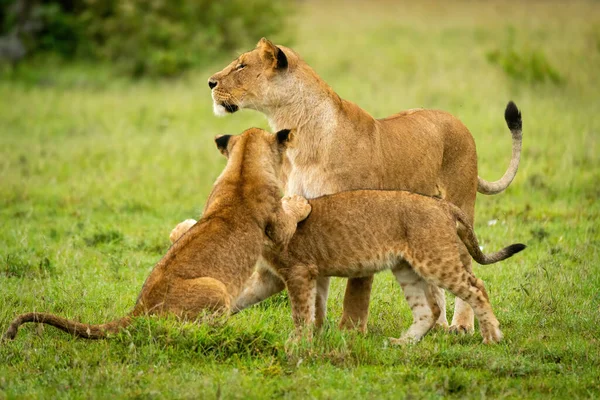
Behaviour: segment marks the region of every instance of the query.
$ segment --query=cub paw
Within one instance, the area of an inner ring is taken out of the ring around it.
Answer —
[[[311,211],[311,207],[307,200],[303,197],[298,195],[294,195],[292,196],[286,196],[282,198],[282,206],[286,214],[290,214],[295,216],[298,222],[299,222],[307,218]]]
[[[404,336],[400,338],[394,338],[390,337],[388,338],[390,345],[395,346],[400,346],[413,345],[419,342],[419,339],[409,336]]]
[[[498,343],[503,339],[503,335],[499,327],[492,324],[487,324],[487,326],[482,326],[481,332],[483,337],[483,344],[494,344]]]
[[[473,334],[474,330],[473,326],[469,326],[460,324],[454,324],[456,325],[452,325],[448,328],[449,332],[462,335],[467,334]]]
[[[173,243],[174,243],[196,223],[197,221],[193,219],[188,219],[178,224],[171,232],[169,238],[172,244]]]

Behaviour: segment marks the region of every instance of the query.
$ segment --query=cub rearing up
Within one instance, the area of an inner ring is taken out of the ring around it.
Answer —
[[[34,312],[23,314],[14,319],[3,338],[14,339],[20,325],[27,322],[45,323],[80,337],[92,339],[105,338],[107,333],[115,333],[130,323],[131,317],[147,314],[174,314],[184,319],[194,319],[204,310],[227,312],[244,284],[252,273],[265,242],[273,241],[275,246],[284,246],[295,231],[296,223],[306,217],[311,209],[304,198],[297,196],[281,200],[279,178],[283,154],[291,135],[289,130],[283,130],[274,135],[260,129],[252,128],[237,136],[220,136],[215,139],[217,146],[228,159],[226,167],[215,183],[206,203],[202,218],[184,235],[171,246],[167,253],[155,266],[143,286],[134,308],[129,315],[113,322],[97,325],[83,324],[51,314]]]
[[[294,321],[298,328],[314,322],[317,278],[326,276],[355,277],[369,276],[382,270],[391,269],[402,288],[412,310],[414,322],[401,339],[393,339],[392,343],[416,342],[429,331],[439,317],[440,309],[435,294],[436,286],[443,287],[470,305],[479,320],[484,343],[495,343],[502,339],[498,321],[494,315],[482,281],[475,277],[460,255],[459,242],[463,242],[471,255],[479,264],[490,264],[503,260],[524,249],[526,245],[514,244],[496,253],[486,255],[482,253],[468,218],[459,208],[443,200],[402,191],[359,190],[340,193],[309,200],[312,210],[308,218],[298,224],[296,232],[286,247],[280,245],[266,246],[263,255],[274,273],[284,281],[288,290]],[[457,222],[464,228],[458,229]]]

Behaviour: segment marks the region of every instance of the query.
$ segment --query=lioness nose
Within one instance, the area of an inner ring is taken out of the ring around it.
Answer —
[[[211,89],[215,88],[217,86],[218,82],[214,80],[210,80],[209,79],[208,84],[210,88]]]

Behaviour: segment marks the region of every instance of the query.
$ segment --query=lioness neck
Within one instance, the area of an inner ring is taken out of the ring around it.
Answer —
[[[333,125],[338,117],[338,112],[341,107],[342,100],[329,85],[325,82],[307,65],[303,63],[295,68],[285,80],[284,87],[279,98],[263,111],[269,119],[270,126],[276,131],[282,129],[295,129],[299,131],[311,131]]]
[[[354,104],[343,99],[307,65],[303,64],[298,67],[286,81],[284,93],[270,106],[262,110],[268,118],[271,128],[275,131],[282,129],[296,129],[298,141],[298,150],[304,153],[311,153],[314,158],[319,157],[328,151],[327,143],[335,140],[338,133],[337,128],[357,118],[359,113],[366,120],[374,120],[367,112]],[[345,132],[346,137],[351,132]],[[322,140],[326,138],[330,140]]]

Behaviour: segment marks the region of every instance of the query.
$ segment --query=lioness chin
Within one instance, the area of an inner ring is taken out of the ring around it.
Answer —
[[[471,133],[458,119],[443,111],[420,109],[404,111],[382,119],[376,119],[354,103],[343,99],[306,64],[297,53],[287,47],[277,46],[262,38],[255,49],[242,54],[221,71],[210,77],[209,84],[216,114],[230,114],[242,109],[253,109],[265,114],[274,130],[285,128],[296,129],[296,146],[287,152],[287,162],[284,166],[285,194],[297,194],[309,198],[355,189],[401,189],[432,196],[440,196],[463,210],[472,225],[474,221],[474,209],[477,191],[486,194],[495,194],[505,190],[516,175],[520,157],[522,137],[520,112],[511,101],[505,109],[505,118],[512,135],[512,158],[503,178],[493,183],[478,177],[476,147]],[[341,326],[366,330],[369,299],[373,277],[350,278],[346,291]],[[284,285],[277,276],[273,276],[251,291],[252,297],[241,296],[236,303],[236,309],[242,309],[283,289]],[[473,328],[473,312],[459,297],[451,327],[458,331],[472,332]],[[316,300],[317,324],[321,324],[325,317],[329,280],[324,277],[318,279]],[[437,295],[442,310],[439,323],[447,326],[444,295],[439,291]],[[471,261],[468,250],[460,243],[461,256],[468,267]]]
[[[486,255],[482,253],[468,218],[459,208],[442,200],[401,191],[376,191],[363,190],[344,192],[309,200],[312,210],[307,219],[299,223],[296,232],[287,245],[266,246],[263,255],[272,271],[285,282],[291,303],[294,322],[299,329],[314,322],[314,300],[317,288],[317,279],[324,276],[353,277],[369,276],[384,270],[391,270],[402,288],[413,315],[413,323],[400,339],[391,339],[392,344],[417,342],[431,329],[439,317],[440,308],[433,290],[440,285],[473,307],[479,321],[484,343],[495,343],[501,340],[502,335],[482,281],[476,278],[469,267],[461,260],[458,243],[463,242],[471,255],[479,264],[490,264],[503,260],[524,249],[523,244],[514,244],[496,253]],[[255,274],[252,279],[260,279],[260,274]],[[463,229],[457,231],[457,221]]]
[[[51,314],[34,312],[20,315],[11,323],[3,338],[14,339],[21,324],[28,322],[45,323],[77,336],[90,339],[104,338],[109,333],[115,333],[130,324],[131,317],[148,314],[172,314],[191,321],[204,311],[228,312],[232,303],[253,271],[264,244],[271,241],[284,246],[295,230],[297,222],[308,215],[310,208],[305,199],[298,196],[285,199],[282,207],[279,177],[282,160],[282,154],[289,141],[290,131],[284,130],[272,135],[265,131],[253,128],[238,136],[218,136],[215,141],[220,151],[228,157],[227,165],[215,183],[207,201],[202,218],[174,243],[163,258],[156,264],[143,286],[134,308],[127,316],[112,322],[98,325],[84,324]]]

